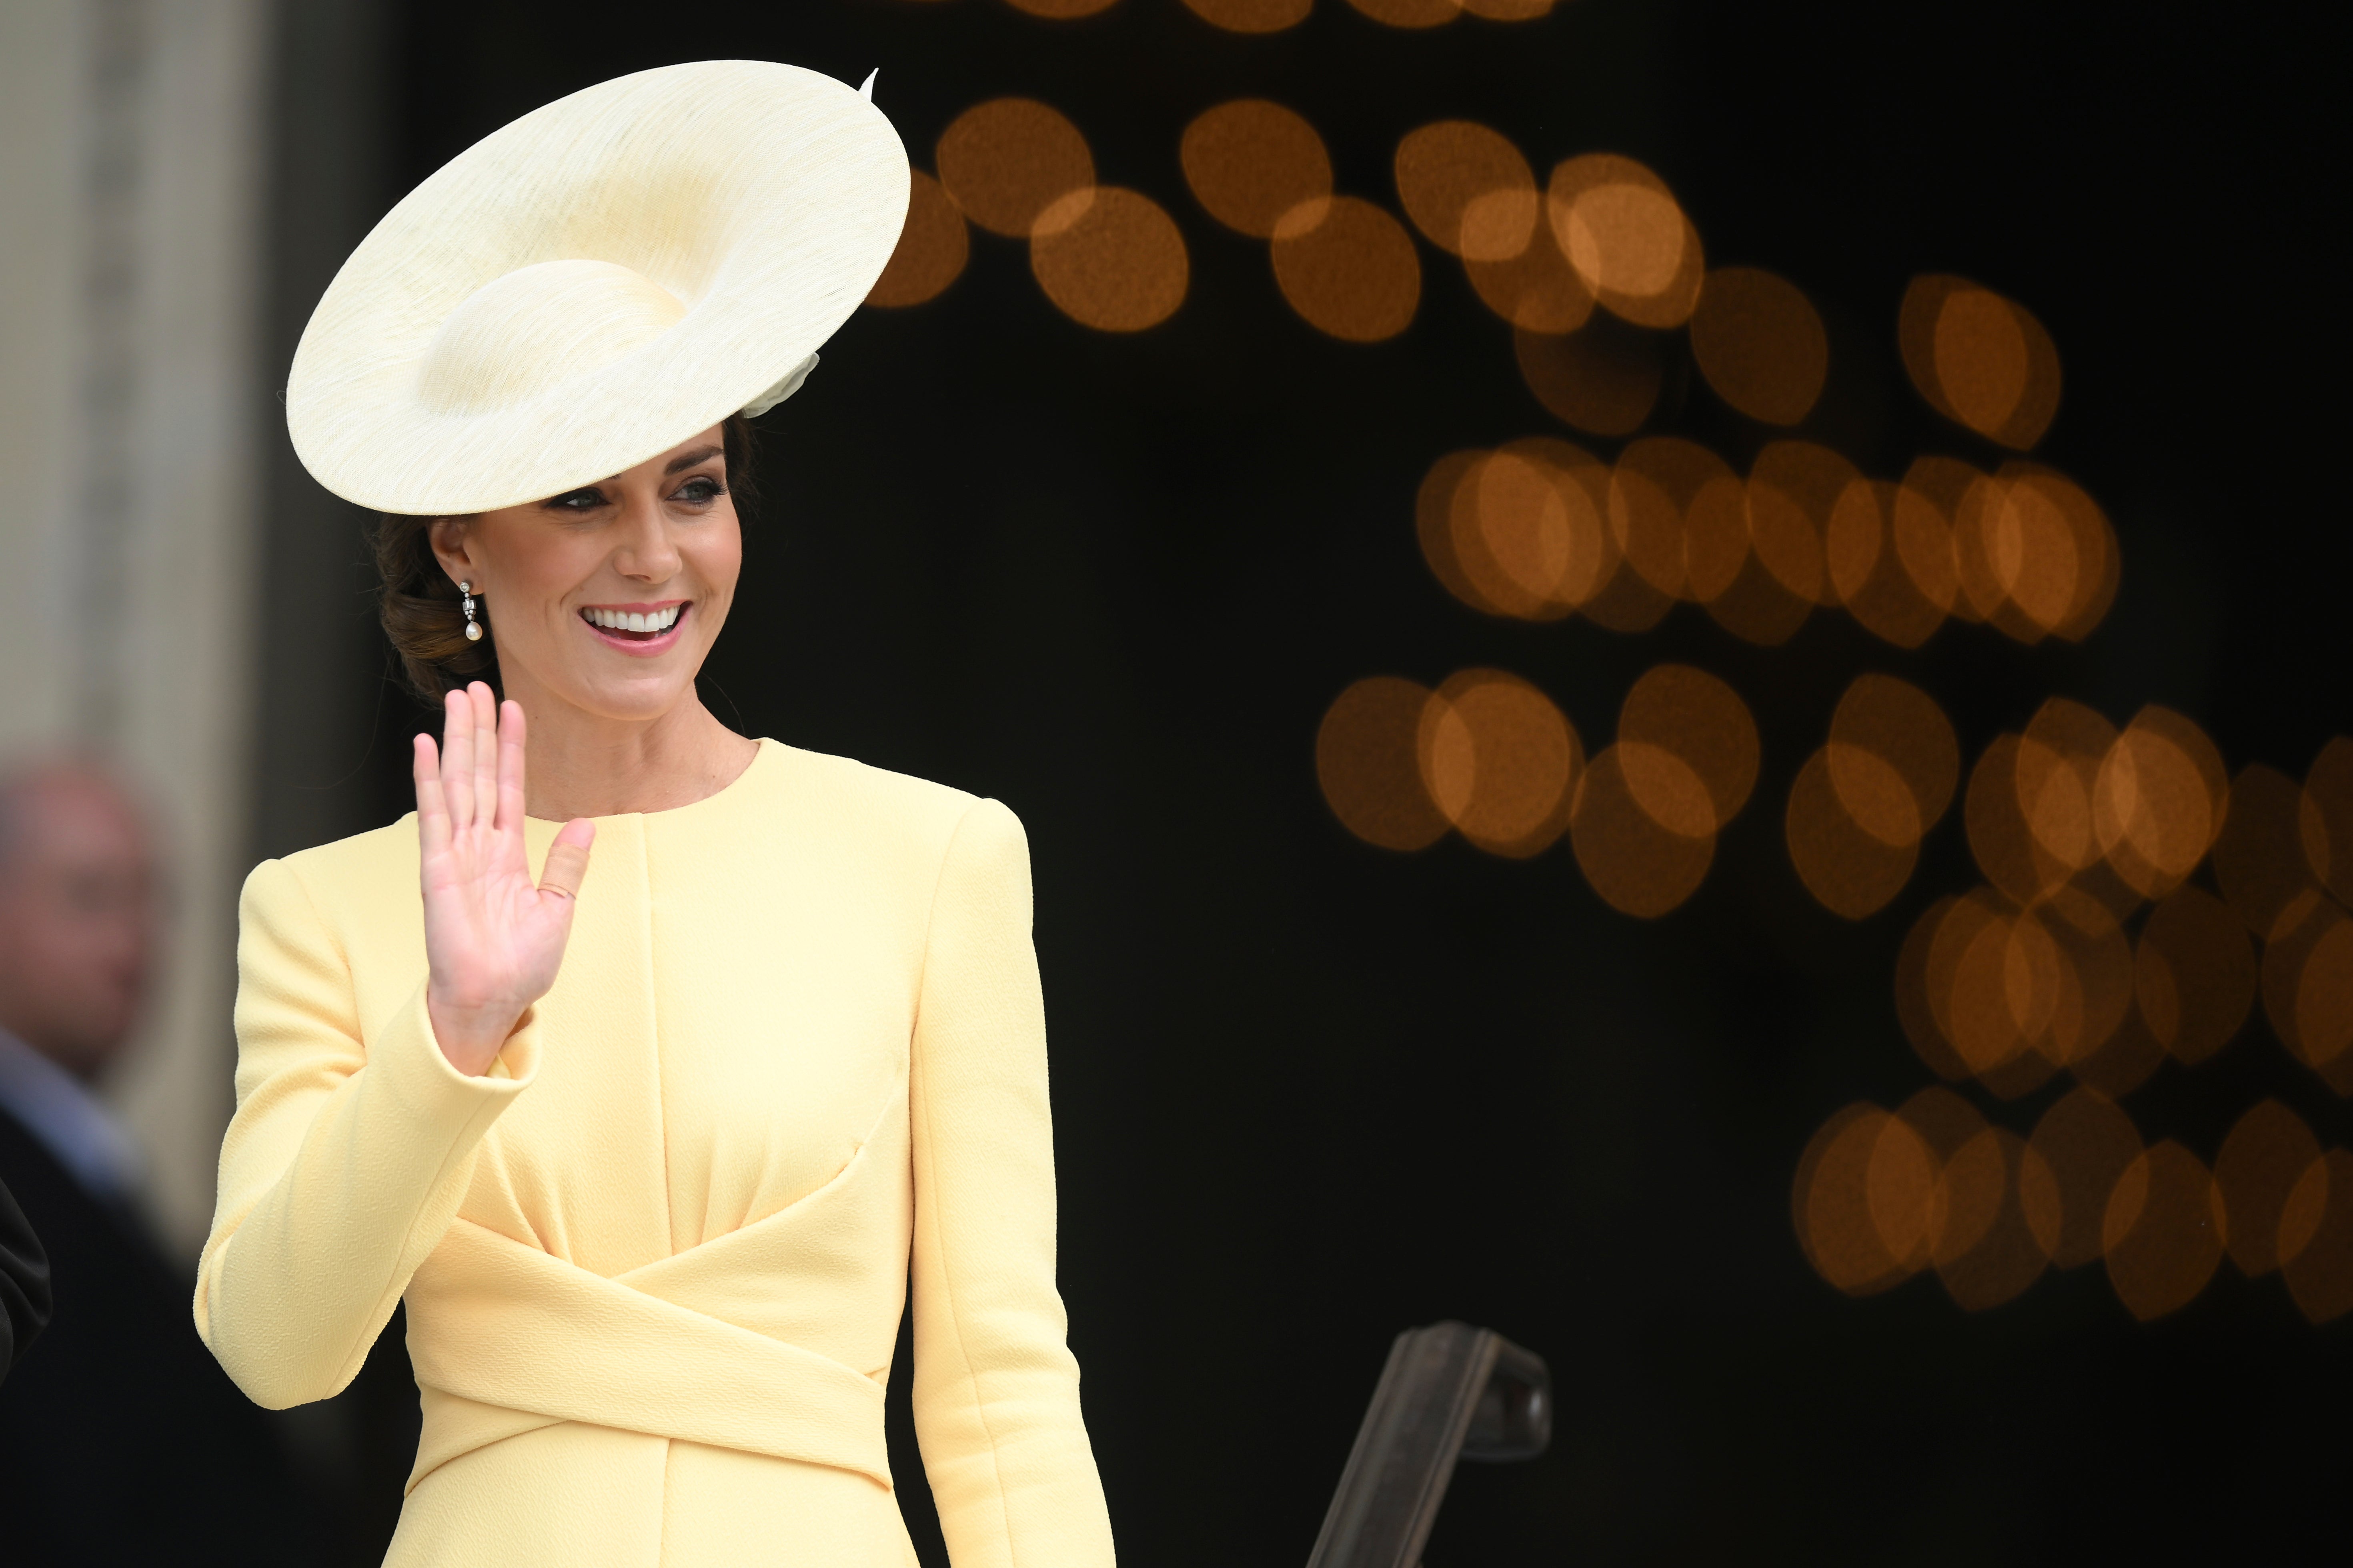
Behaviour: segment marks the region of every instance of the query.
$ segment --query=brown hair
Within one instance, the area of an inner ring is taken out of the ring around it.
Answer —
[[[374,531],[374,552],[380,577],[378,612],[380,623],[400,658],[408,686],[422,700],[438,707],[446,693],[480,679],[500,690],[494,632],[486,603],[478,596],[474,609],[484,634],[479,641],[467,640],[460,593],[433,552],[431,537],[436,517],[389,513],[382,515]],[[722,422],[727,483],[740,521],[748,523],[754,502],[753,426],[739,414]]]

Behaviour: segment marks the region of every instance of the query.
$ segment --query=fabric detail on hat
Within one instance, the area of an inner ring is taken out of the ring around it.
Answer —
[[[478,289],[448,316],[434,337],[423,366],[418,395],[426,407],[438,414],[479,414],[509,408],[543,395],[566,381],[602,369],[653,341],[684,317],[688,307],[649,279],[621,264],[592,260],[562,260],[535,264],[510,272]]]
[[[740,410],[744,418],[756,418],[797,392],[819,361],[819,355],[813,352],[783,379]]]

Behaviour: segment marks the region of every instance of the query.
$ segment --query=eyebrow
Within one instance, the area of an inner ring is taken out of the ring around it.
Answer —
[[[698,465],[722,454],[723,447],[718,445],[710,445],[681,454],[669,462],[663,470],[665,478]]]

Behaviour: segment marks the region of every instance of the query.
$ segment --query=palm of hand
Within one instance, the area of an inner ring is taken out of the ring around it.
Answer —
[[[438,753],[430,736],[417,736],[416,763],[424,925],[428,963],[427,1006],[436,1038],[454,1068],[471,1076],[486,1071],[523,1013],[553,985],[560,966],[594,828],[586,818],[566,824],[548,856],[543,880],[534,886],[526,858],[523,827],[524,721],[518,704],[494,707],[488,687],[479,682],[447,698],[444,742]]]

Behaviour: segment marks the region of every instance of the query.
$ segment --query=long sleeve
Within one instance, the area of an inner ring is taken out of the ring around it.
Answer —
[[[40,1243],[7,1188],[0,1184],[0,1379],[4,1377],[47,1321],[51,1305],[47,1260]]]
[[[911,1068],[911,1116],[915,1200],[913,1253],[913,1401],[919,1440],[949,1550],[956,1568],[1110,1568],[1114,1555],[1104,1500],[1080,1408],[1078,1366],[1066,1346],[1066,1316],[1055,1286],[1056,1205],[1042,997],[1030,935],[1031,898],[1026,842],[1018,821],[1002,805],[980,801],[960,821],[942,868],[926,948]]]
[[[238,954],[237,1110],[223,1146],[216,1220],[202,1258],[195,1301],[195,1326],[230,1376],[254,1401],[273,1409],[331,1396],[350,1383],[419,1264],[440,1240],[467,1189],[480,1137],[533,1075],[538,1040],[529,1014],[489,1077],[470,1079],[451,1068],[434,1040],[426,1011],[421,964],[415,993],[380,1028],[363,1031],[348,961],[293,868],[267,861],[248,878],[241,901]]]

